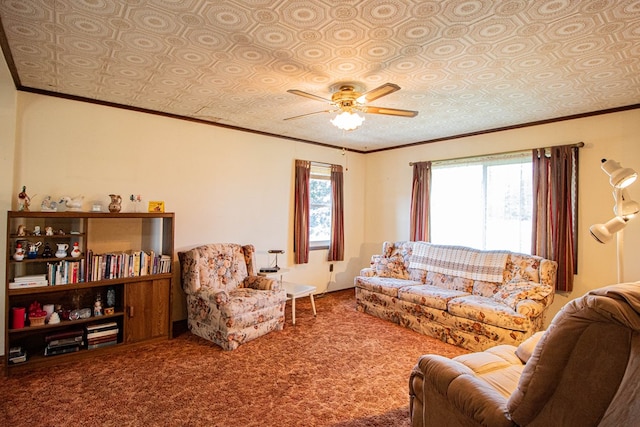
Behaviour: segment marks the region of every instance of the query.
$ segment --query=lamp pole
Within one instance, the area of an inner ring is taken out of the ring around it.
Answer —
[[[623,283],[624,271],[624,229],[622,229],[616,233],[616,245],[617,267],[617,283]],[[622,212],[622,200],[621,189],[616,187],[615,189],[616,211],[618,213]]]

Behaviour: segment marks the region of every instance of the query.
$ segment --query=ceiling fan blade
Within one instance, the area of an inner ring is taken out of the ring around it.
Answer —
[[[323,113],[330,113],[333,111],[331,110],[325,110],[323,111],[319,111],[305,114],[291,117],[283,119],[284,120],[291,120],[301,118],[307,116]]]
[[[306,92],[294,89],[290,89],[286,92],[301,96],[316,100],[323,102],[332,103],[332,101],[328,99],[319,96]]]
[[[383,85],[373,89],[363,94],[356,100],[362,104],[367,103],[394,92],[400,90],[400,88],[398,85],[391,83],[387,83]]]
[[[363,111],[366,113],[380,114],[387,115],[409,117],[414,117],[418,115],[418,111],[406,110],[389,108],[368,106],[363,108]]]

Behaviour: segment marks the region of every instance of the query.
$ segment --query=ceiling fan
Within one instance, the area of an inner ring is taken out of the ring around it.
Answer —
[[[390,108],[371,106],[366,104],[401,89],[398,85],[391,83],[387,83],[364,93],[359,93],[353,83],[344,83],[338,85],[338,90],[332,94],[331,99],[324,98],[304,91],[293,89],[288,90],[287,92],[319,101],[329,104],[334,108],[286,118],[283,120],[290,120],[321,113],[341,113],[354,114],[358,112],[376,114],[406,117],[414,117],[419,113],[416,111]]]

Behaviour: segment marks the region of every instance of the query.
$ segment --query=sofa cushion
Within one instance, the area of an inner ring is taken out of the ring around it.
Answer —
[[[477,377],[482,379],[486,382],[506,399],[516,390],[524,366],[520,360],[514,354],[515,347],[510,345],[499,345],[481,352],[472,353],[455,357],[454,360],[468,367],[474,372]]]
[[[447,309],[447,304],[451,299],[470,294],[469,293],[430,285],[419,285],[417,286],[405,286],[398,290],[398,298],[402,300],[438,309],[445,310]]]
[[[396,252],[389,257],[375,256],[372,257],[372,268],[377,276],[384,277],[407,279],[409,278],[409,273],[406,268],[404,259],[402,254]]]
[[[535,301],[542,301],[554,291],[550,286],[530,281],[512,282],[497,287],[497,291],[492,298],[498,302],[502,303],[516,310],[519,302],[527,299]]]
[[[522,362],[523,363],[527,363],[533,352],[533,351],[542,337],[545,331],[539,331],[530,337],[517,347],[515,353]]]
[[[511,253],[510,260],[507,265],[507,269],[511,272],[510,282],[514,282],[529,281],[539,283],[540,281],[540,277],[539,273],[541,258],[539,257],[525,254]]]
[[[355,285],[359,287],[393,297],[398,297],[398,289],[407,286],[423,285],[421,282],[394,278],[368,277],[358,276],[355,280]]]
[[[448,312],[453,315],[508,329],[520,331],[527,331],[530,326],[530,323],[527,317],[518,313],[510,307],[493,299],[474,295],[470,295],[452,299],[448,304]]]
[[[243,314],[249,312],[257,311],[266,307],[276,306],[282,303],[282,296],[281,292],[273,291],[258,290],[249,288],[238,288],[228,292],[228,302],[218,305],[223,317],[230,318],[235,317]]]
[[[471,294],[474,286],[474,281],[470,279],[433,272],[426,272],[426,283],[432,285],[442,288],[447,289],[460,291]]]

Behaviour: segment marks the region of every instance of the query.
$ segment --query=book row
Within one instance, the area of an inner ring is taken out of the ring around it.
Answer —
[[[136,251],[117,253],[95,254],[90,250],[87,255],[87,281],[96,281],[100,280],[143,276],[153,274],[167,273],[171,271],[171,257],[167,255],[156,254],[154,251],[147,253],[143,251]]]
[[[152,274],[169,273],[171,269],[171,257],[167,255],[159,255],[152,251],[148,253],[140,251],[125,253],[94,254],[90,250],[86,259],[74,260],[67,260],[47,263],[47,274],[16,277],[9,285],[9,289],[17,289],[31,287],[51,286],[103,280],[142,276]]]

